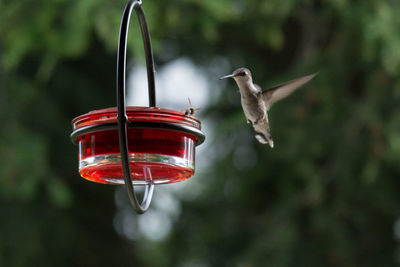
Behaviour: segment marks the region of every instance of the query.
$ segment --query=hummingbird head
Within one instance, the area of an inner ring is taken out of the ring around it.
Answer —
[[[239,84],[245,84],[250,83],[252,82],[252,78],[251,73],[248,68],[240,68],[236,70],[231,74],[221,77],[220,80],[222,79],[231,78],[235,79],[235,81]]]

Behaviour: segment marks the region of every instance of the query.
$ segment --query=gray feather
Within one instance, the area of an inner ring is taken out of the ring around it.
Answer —
[[[318,73],[314,73],[314,74],[309,75],[290,81],[279,85],[262,92],[262,96],[265,103],[268,109],[275,103],[291,94],[293,92],[308,82],[315,77]]]

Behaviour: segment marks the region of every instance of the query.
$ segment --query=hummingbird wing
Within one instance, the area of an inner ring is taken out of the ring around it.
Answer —
[[[315,74],[308,75],[279,85],[262,92],[262,96],[268,110],[274,103],[275,103],[291,94],[293,92],[300,87],[308,82],[315,77],[318,73],[313,73]]]

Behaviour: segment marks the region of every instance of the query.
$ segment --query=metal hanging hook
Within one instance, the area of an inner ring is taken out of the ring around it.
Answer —
[[[154,69],[154,61],[152,51],[150,36],[148,29],[147,24],[143,10],[141,6],[142,1],[138,0],[130,0],[127,4],[123,13],[121,22],[118,49],[117,62],[117,101],[119,141],[122,167],[123,171],[125,184],[131,205],[136,212],[140,214],[144,213],[149,207],[152,197],[154,188],[154,184],[151,179],[151,171],[147,168],[143,170],[147,183],[145,186],[145,191],[142,203],[140,204],[136,196],[134,186],[132,182],[131,172],[129,162],[129,156],[127,135],[128,121],[126,113],[126,53],[128,32],[130,17],[133,9],[134,9],[138,18],[141,30],[145,53],[147,71],[149,99],[149,107],[156,107],[155,94]]]

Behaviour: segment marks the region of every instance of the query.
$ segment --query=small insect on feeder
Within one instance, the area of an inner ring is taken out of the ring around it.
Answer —
[[[201,125],[200,121],[181,112],[157,108],[156,104],[154,74],[154,63],[149,32],[140,0],[128,1],[122,16],[119,39],[117,62],[117,108],[110,108],[93,111],[75,118],[72,122],[73,130],[71,137],[72,141],[79,146],[79,172],[82,177],[90,181],[107,184],[125,184],[131,205],[137,213],[143,213],[147,210],[151,201],[154,185],[172,183],[183,181],[192,177],[195,170],[195,147],[203,142],[205,137],[201,130]],[[136,12],[140,25],[145,51],[148,82],[149,102],[149,107],[126,107],[126,91],[125,87],[126,75],[126,47],[130,17],[133,8]],[[145,186],[143,201],[140,205],[135,194],[134,185]]]

